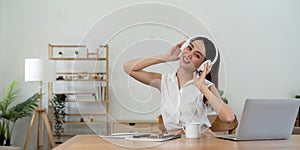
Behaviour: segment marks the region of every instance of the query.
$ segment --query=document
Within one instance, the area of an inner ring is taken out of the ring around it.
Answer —
[[[101,137],[106,138],[116,138],[123,139],[127,137],[131,137],[138,134],[138,132],[126,132],[124,133],[113,133],[110,135],[105,136],[101,136]]]

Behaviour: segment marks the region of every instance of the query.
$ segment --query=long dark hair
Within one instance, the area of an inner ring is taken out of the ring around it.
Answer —
[[[206,52],[206,56],[204,60],[203,61],[203,62],[207,60],[207,58],[211,60],[213,60],[215,58],[216,54],[216,48],[212,41],[205,37],[198,37],[196,38],[191,40],[191,42],[195,41],[196,40],[202,40],[204,43],[205,48]],[[212,76],[211,72],[206,75],[206,79],[212,82],[213,82],[215,81],[212,81]],[[209,103],[208,102],[207,98],[203,95],[203,103],[205,104]],[[217,67],[216,74],[217,74],[218,74],[219,60],[216,63]],[[215,82],[218,82],[218,75],[217,75],[216,75],[215,79],[217,80]],[[217,88],[218,84],[218,83],[214,83],[216,86]],[[212,70],[210,71],[213,71],[213,67]]]
[[[204,43],[205,48],[206,52],[206,56],[203,61],[202,63],[207,60],[209,60],[213,61],[213,60],[217,54],[216,53],[216,48],[214,43],[209,39],[205,37],[198,36],[194,38],[190,41],[192,42],[198,40],[202,40]],[[219,58],[218,56],[217,60],[214,65],[210,73],[206,75],[206,79],[212,82],[217,82],[213,84],[217,85],[215,86],[218,87],[218,76],[216,76],[212,77],[211,72],[216,72],[216,74],[218,74],[219,64]],[[215,70],[216,69],[218,70]]]

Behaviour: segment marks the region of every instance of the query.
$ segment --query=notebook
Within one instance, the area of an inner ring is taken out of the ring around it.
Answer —
[[[242,140],[262,140],[285,139],[289,139],[291,135],[299,108],[300,104],[300,100],[294,99],[247,99],[245,103],[241,119],[238,130],[236,135],[219,135],[216,137],[220,138],[239,141]]]

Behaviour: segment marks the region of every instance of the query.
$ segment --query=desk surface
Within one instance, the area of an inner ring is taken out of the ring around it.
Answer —
[[[270,149],[274,150],[278,149],[282,150],[283,149],[287,150],[288,149],[300,149],[300,135],[292,135],[291,139],[287,140],[282,140],[248,141],[243,141],[237,142],[210,137],[203,137],[199,139],[187,139],[184,137],[177,139],[165,142],[152,142],[130,141],[122,139],[114,139],[102,138],[96,135],[77,135],[64,143],[56,147],[55,150],[91,150],[106,149],[104,150],[113,149],[120,149],[137,148],[150,149],[154,150],[158,149],[170,149],[174,150],[179,149],[212,149],[216,150],[221,149],[223,150],[228,149],[232,150],[239,149],[239,150],[244,149]]]

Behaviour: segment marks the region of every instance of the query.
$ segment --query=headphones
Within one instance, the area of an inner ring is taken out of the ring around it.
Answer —
[[[211,60],[206,60],[202,63],[198,69],[196,69],[197,74],[198,74],[204,71],[204,64],[206,64],[206,63],[210,66],[211,66],[217,61],[218,57],[218,51],[216,46],[212,41],[212,40],[205,36],[201,35],[198,35],[194,36],[187,40],[186,41],[180,48],[182,52],[186,47],[188,47],[193,41],[198,40],[205,40],[205,39],[211,42],[215,50],[215,56],[212,62]]]

